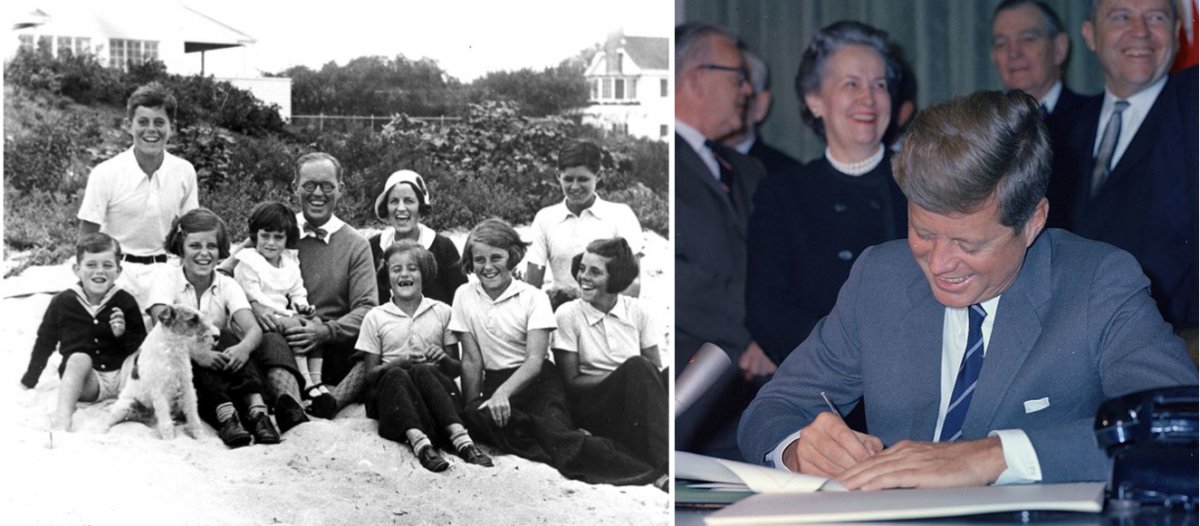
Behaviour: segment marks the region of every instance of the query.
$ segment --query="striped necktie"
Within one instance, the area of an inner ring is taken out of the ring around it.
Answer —
[[[718,144],[711,140],[706,140],[705,144],[712,152],[718,164],[720,185],[722,191],[733,205],[736,209],[736,203],[733,196],[734,179],[733,168],[726,159],[723,158],[719,151]]]
[[[958,440],[962,434],[962,428],[983,362],[984,348],[982,333],[982,323],[987,314],[980,304],[975,304],[968,307],[969,319],[969,326],[966,350],[957,376],[938,442],[946,442]]]
[[[1121,114],[1130,105],[1127,101],[1119,100],[1114,103],[1114,107],[1109,120],[1106,125],[1093,167],[1091,183],[1091,195],[1095,196],[1107,178],[1121,131],[1122,121]]]

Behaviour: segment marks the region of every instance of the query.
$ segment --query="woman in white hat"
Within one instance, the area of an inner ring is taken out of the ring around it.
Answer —
[[[405,239],[413,240],[431,252],[437,264],[436,275],[424,277],[423,291],[425,296],[450,304],[457,288],[468,280],[459,265],[460,254],[451,240],[420,222],[421,218],[430,212],[430,197],[427,185],[421,175],[411,170],[399,170],[389,176],[374,206],[377,217],[390,223],[383,231],[369,239],[373,257],[376,264],[380,305],[390,300],[390,287],[387,280],[388,276],[382,257],[385,250],[395,242]]]

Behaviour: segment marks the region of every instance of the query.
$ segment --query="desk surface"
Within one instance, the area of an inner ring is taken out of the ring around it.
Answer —
[[[886,521],[843,523],[862,525],[867,524],[916,526],[925,525],[947,526],[962,525],[1028,523],[1033,524],[1052,524],[1062,526],[1091,526],[1095,525],[1114,526],[1198,526],[1196,513],[1144,507],[1126,510],[1107,509],[1104,514],[1084,514],[1060,512],[1035,512],[1023,515],[1019,512],[951,518],[897,521],[890,522]],[[703,526],[705,516],[713,510],[689,508],[675,508],[674,526]]]

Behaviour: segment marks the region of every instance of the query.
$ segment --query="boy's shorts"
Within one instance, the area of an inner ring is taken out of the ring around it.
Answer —
[[[96,402],[117,398],[125,384],[127,383],[132,372],[134,358],[139,353],[134,353],[127,357],[119,370],[109,371],[100,371],[93,369],[92,373],[99,387],[98,395],[95,401]]]

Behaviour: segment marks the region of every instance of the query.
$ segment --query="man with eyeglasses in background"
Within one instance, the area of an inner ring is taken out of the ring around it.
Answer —
[[[675,37],[675,292],[675,369],[678,376],[705,342],[719,346],[735,364],[745,353],[763,353],[751,339],[745,325],[746,231],[754,190],[766,171],[759,162],[715,142],[743,126],[744,108],[753,91],[747,79],[744,60],[730,31],[711,24],[691,23],[677,26]],[[707,428],[717,427],[713,421],[736,419],[738,415],[706,414],[704,401],[719,398],[724,386],[735,380],[734,368],[730,367],[691,411],[676,420],[676,449],[720,454],[704,443]]]

